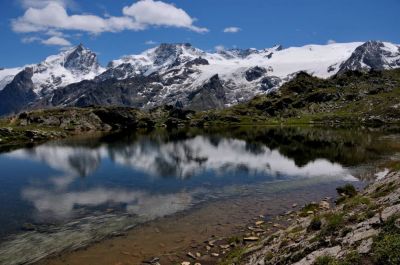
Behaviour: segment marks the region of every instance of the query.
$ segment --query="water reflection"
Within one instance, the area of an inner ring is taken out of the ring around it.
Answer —
[[[198,175],[206,171],[212,171],[219,175],[225,175],[230,172],[243,171],[250,175],[259,174],[264,174],[270,177],[279,175],[305,177],[326,176],[340,176],[346,178],[351,178],[350,173],[339,164],[330,162],[325,159],[318,159],[309,162],[303,166],[297,166],[293,160],[283,155],[277,150],[272,150],[265,146],[260,146],[256,149],[250,148],[246,141],[233,139],[219,139],[218,141],[202,136],[197,136],[193,138],[177,142],[164,143],[145,141],[127,146],[122,150],[110,148],[109,152],[115,162],[125,166],[129,166],[135,169],[139,169],[154,176],[173,176],[184,179],[193,176]]]
[[[50,189],[30,188],[23,189],[22,193],[22,197],[32,202],[42,218],[45,217],[53,219],[70,218],[76,206],[97,206],[108,203],[119,204],[124,204],[128,213],[134,214],[140,216],[145,216],[152,219],[157,217],[161,217],[167,215],[186,209],[190,204],[192,199],[190,193],[182,192],[175,194],[150,194],[146,192],[138,191],[131,191],[124,189],[96,188],[84,191],[66,192],[54,191]]]
[[[66,177],[52,180],[57,186],[62,187],[73,181],[74,176],[88,176],[94,173],[99,167],[102,161],[109,160],[117,164],[122,165],[155,177],[174,177],[180,179],[185,179],[209,171],[222,176],[235,171],[243,171],[250,175],[264,174],[270,177],[278,175],[304,177],[327,176],[340,176],[346,178],[351,178],[350,173],[338,163],[331,162],[324,158],[320,158],[310,161],[303,165],[298,166],[293,159],[281,154],[279,150],[272,150],[265,146],[258,146],[250,145],[243,140],[219,138],[217,142],[215,139],[203,136],[197,136],[190,139],[172,142],[164,142],[160,140],[144,139],[140,141],[122,146],[110,144],[104,144],[96,148],[70,147],[53,143],[44,145],[31,149],[23,149],[9,153],[7,156],[17,159],[28,159],[43,162],[49,166],[64,173]]]
[[[197,184],[191,185],[190,179],[203,178],[211,178],[211,186],[216,185],[217,179],[224,178],[231,179],[233,175],[240,174],[240,180],[218,183],[219,186],[239,184],[252,176],[257,176],[257,181],[279,179],[325,177],[346,180],[355,180],[348,169],[335,162],[331,162],[324,158],[318,158],[298,166],[295,160],[284,155],[277,149],[272,149],[262,144],[257,144],[229,137],[197,135],[192,137],[186,137],[179,140],[168,141],[160,137],[142,136],[134,141],[101,142],[93,146],[83,143],[69,143],[63,142],[49,143],[30,149],[22,149],[6,154],[6,157],[22,161],[30,160],[40,162],[59,172],[56,176],[52,175],[40,181],[21,188],[22,198],[34,206],[36,220],[61,220],[76,217],[82,213],[82,207],[93,208],[101,206],[105,208],[116,205],[129,213],[151,217],[158,217],[186,209],[192,202],[192,197],[211,193],[210,187],[201,187]],[[151,184],[157,179],[172,178],[174,188],[166,190],[162,187],[158,189]],[[97,175],[114,173],[120,171],[128,178],[125,182],[107,175],[105,179],[95,180]],[[82,177],[91,177],[93,182],[86,181],[84,187],[75,185],[81,183]],[[139,174],[142,182],[150,181],[138,188]]]
[[[278,196],[291,196],[290,191],[303,185],[330,185],[339,181],[354,181],[354,169],[383,157],[399,153],[398,137],[380,137],[394,134],[362,130],[333,130],[310,128],[238,128],[233,130],[211,131],[193,131],[155,132],[146,134],[120,135],[94,139],[77,139],[49,143],[29,149],[22,149],[0,155],[0,166],[2,170],[0,181],[0,199],[4,202],[0,206],[0,238],[16,232],[16,237],[0,245],[0,264],[5,252],[14,257],[28,246],[36,245],[19,263],[68,249],[72,244],[81,246],[138,223],[182,211],[212,199],[221,199],[233,196],[273,196],[277,189],[284,186],[285,191]],[[45,227],[32,232],[20,232],[21,225],[28,222]],[[68,242],[59,240],[68,237]]]
[[[311,128],[272,128],[242,129],[233,130],[193,132],[187,131],[165,132],[156,132],[143,135],[121,135],[95,139],[80,139],[48,143],[34,148],[17,150],[0,156],[0,160],[9,159],[15,164],[12,174],[17,176],[25,163],[32,162],[36,163],[32,173],[42,172],[40,177],[33,177],[28,183],[15,187],[20,192],[7,195],[17,197],[14,201],[23,200],[24,208],[33,207],[32,215],[24,214],[24,218],[42,222],[48,220],[64,221],[90,214],[94,211],[104,211],[109,207],[133,214],[154,217],[166,215],[185,209],[225,186],[237,186],[265,181],[316,178],[321,178],[352,181],[356,180],[352,175],[352,167],[376,158],[378,153],[393,152],[387,142],[378,140],[381,134],[367,131],[351,130],[331,130]],[[394,137],[382,137],[390,140]]]

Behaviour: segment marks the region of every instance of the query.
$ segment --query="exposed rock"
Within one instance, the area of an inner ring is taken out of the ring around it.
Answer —
[[[187,256],[193,259],[197,259],[197,258],[193,253],[189,252],[188,251]]]
[[[400,51],[397,51],[397,53],[393,53],[385,49],[384,43],[377,41],[368,41],[356,49],[348,60],[343,63],[340,67],[339,74],[343,73],[350,70],[354,71],[357,70],[367,70],[371,69],[378,70],[383,70],[387,66],[389,57],[394,59],[389,63],[389,67],[394,68],[400,66]]]
[[[370,252],[371,251],[372,243],[373,245],[373,240],[372,238],[368,238],[368,239],[362,241],[360,245],[359,245],[357,249],[358,253],[362,254],[366,254]]]
[[[336,246],[334,247],[317,250],[311,253],[304,258],[298,262],[294,263],[294,265],[312,265],[315,261],[317,257],[324,256],[333,256],[333,257],[337,256],[340,251],[341,251],[341,247],[340,246]]]
[[[261,82],[261,86],[260,89],[264,91],[267,91],[271,89],[276,88],[279,86],[282,81],[279,77],[273,76],[268,76],[264,78],[263,78]]]
[[[246,80],[250,82],[260,78],[267,72],[266,69],[258,66],[254,66],[256,67],[249,68],[245,73],[245,76]]]
[[[321,201],[319,204],[319,208],[323,210],[329,210],[330,208],[330,204],[326,201]]]
[[[0,91],[0,97],[2,100],[0,106],[0,116],[7,114],[16,113],[28,107],[28,104],[35,100],[37,96],[33,91],[34,86],[32,80],[33,72],[33,68],[26,68],[14,77],[13,81],[7,85],[4,89]]]
[[[218,75],[214,75],[213,77],[198,90],[189,94],[188,99],[189,102],[188,109],[197,110],[222,109],[224,107],[225,99],[225,91],[221,81]]]
[[[250,237],[246,237],[242,240],[247,241],[257,241],[261,238],[253,236],[252,236]]]

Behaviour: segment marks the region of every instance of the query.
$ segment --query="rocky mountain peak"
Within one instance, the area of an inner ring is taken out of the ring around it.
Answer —
[[[201,56],[204,52],[201,51],[195,48],[189,43],[177,43],[173,44],[161,43],[154,51],[154,65],[163,65],[167,63],[173,63],[177,60],[178,60],[180,56],[190,57],[191,58],[194,56]],[[181,58],[181,60],[184,59],[185,58]]]
[[[64,63],[64,67],[72,71],[79,71],[83,73],[88,73],[94,69],[98,69],[99,68],[99,64],[98,62],[96,53],[93,52],[87,48],[84,47],[83,44],[79,44],[78,46],[68,51],[65,55]]]
[[[340,67],[339,74],[349,70],[355,71],[356,70],[360,71],[373,69],[376,70],[381,70],[398,67],[400,66],[400,47],[393,44],[387,43],[380,41],[368,41],[358,47],[357,47],[349,59],[343,63]]]

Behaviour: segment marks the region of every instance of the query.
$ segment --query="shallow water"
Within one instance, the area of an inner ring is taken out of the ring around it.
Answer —
[[[98,138],[78,138],[48,143],[28,149],[21,149],[0,155],[1,176],[0,181],[0,240],[0,264],[17,264],[41,259],[47,255],[70,249],[76,249],[147,221],[192,209],[207,202],[253,196],[261,198],[271,196],[281,196],[283,200],[289,198],[293,192],[310,187],[310,191],[317,186],[321,189],[347,181],[358,182],[374,176],[376,172],[370,170],[380,163],[383,171],[386,162],[396,157],[399,150],[397,132],[388,130],[296,128],[253,127],[203,131],[183,130],[169,132],[161,131],[114,135]],[[22,249],[27,255],[14,258]]]

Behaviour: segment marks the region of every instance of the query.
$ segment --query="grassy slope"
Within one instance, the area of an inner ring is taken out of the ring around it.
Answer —
[[[400,69],[366,73],[351,72],[325,80],[316,78],[301,72],[296,78],[282,86],[279,91],[263,96],[258,96],[249,102],[219,111],[212,111],[197,113],[194,119],[207,124],[218,123],[230,123],[235,122],[244,124],[265,123],[271,124],[278,123],[301,123],[320,122],[324,123],[331,122],[337,123],[341,122],[352,123],[398,123],[400,119]]]

